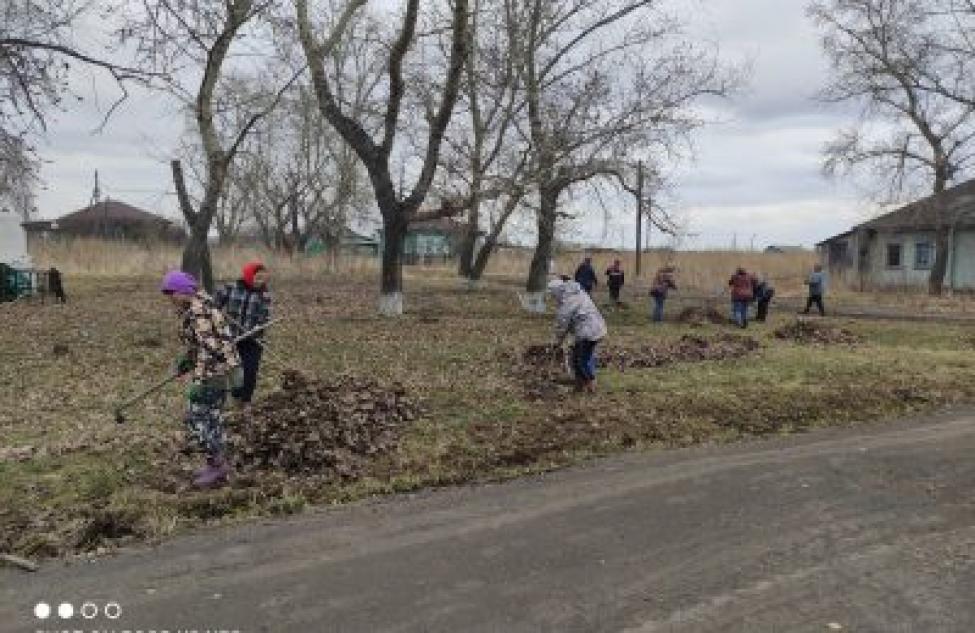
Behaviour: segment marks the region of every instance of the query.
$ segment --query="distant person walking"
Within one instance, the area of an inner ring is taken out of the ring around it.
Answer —
[[[574,279],[579,285],[583,289],[590,295],[597,284],[597,275],[592,264],[592,257],[586,256],[575,272]]]
[[[675,267],[668,265],[659,269],[655,275],[651,285],[650,295],[653,301],[652,322],[662,322],[664,315],[664,306],[669,290],[677,290],[677,286],[674,279]]]
[[[765,322],[767,317],[769,306],[775,292],[773,287],[768,281],[768,277],[764,275],[760,278],[754,277],[753,295],[756,305],[756,315],[755,320],[758,322]]]
[[[621,304],[620,297],[621,290],[624,284],[624,272],[621,267],[621,263],[619,259],[615,259],[612,265],[606,270],[607,284],[611,300],[618,306]]]
[[[754,276],[750,274],[743,268],[739,267],[729,281],[729,286],[731,287],[732,309],[732,318],[740,328],[747,328],[748,305],[752,300],[754,295],[753,290]]]
[[[48,290],[59,302],[63,304],[67,302],[66,295],[63,286],[62,276],[59,270],[55,267],[51,267],[48,272]]]
[[[807,302],[803,314],[809,314],[811,308],[814,304],[817,306],[820,316],[825,316],[825,312],[823,300],[823,296],[825,288],[825,275],[821,264],[816,264],[808,279],[804,282],[808,287],[808,293]]]

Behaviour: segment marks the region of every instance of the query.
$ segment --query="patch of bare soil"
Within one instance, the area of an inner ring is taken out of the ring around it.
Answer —
[[[357,478],[368,461],[395,448],[403,428],[419,416],[420,408],[399,385],[386,387],[367,379],[346,375],[328,379],[316,379],[292,370],[284,372],[282,388],[270,394],[248,411],[243,413],[228,434],[231,454],[239,471],[272,469],[292,475],[314,475],[333,474],[343,479]]]
[[[855,345],[862,342],[861,338],[850,331],[828,323],[808,320],[799,320],[776,329],[773,334],[777,338],[783,340],[790,340],[801,344],[824,345]]]
[[[729,323],[729,318],[714,307],[703,308],[699,307],[688,307],[681,311],[677,317],[677,321],[681,323],[693,325],[703,325],[708,323],[719,325]]]

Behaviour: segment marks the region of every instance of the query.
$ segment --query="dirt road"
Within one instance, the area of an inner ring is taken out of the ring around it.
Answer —
[[[35,575],[0,569],[0,631],[113,630],[361,631],[527,632],[624,631],[628,633],[730,631],[969,632],[975,628],[975,413],[967,412],[736,446],[622,457],[551,475],[507,484],[445,490],[325,511],[287,521],[216,529],[177,539],[156,549],[126,553],[93,563],[49,564]],[[48,620],[37,620],[33,609],[42,600],[54,609]],[[75,607],[72,621],[60,620],[56,611],[63,601]]]

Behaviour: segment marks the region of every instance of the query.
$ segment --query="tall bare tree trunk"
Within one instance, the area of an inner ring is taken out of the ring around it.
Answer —
[[[530,265],[526,288],[528,295],[527,310],[534,312],[545,312],[545,291],[550,271],[549,266],[553,253],[555,237],[557,210],[557,204],[559,193],[557,189],[546,187],[540,191],[540,204],[537,220],[537,230],[538,234],[536,248]]]
[[[947,269],[949,241],[949,229],[956,219],[947,217],[947,210],[943,194],[947,187],[948,177],[948,171],[946,162],[943,157],[940,144],[935,144],[936,164],[932,203],[935,207],[933,215],[936,219],[935,258],[929,276],[928,290],[931,296],[940,296],[943,291],[944,280]]]
[[[208,245],[206,233],[195,230],[191,227],[191,236],[184,249],[181,262],[181,269],[195,276],[208,292],[212,292],[214,287],[213,274],[210,252]]]
[[[472,273],[479,230],[480,210],[480,190],[482,183],[480,174],[475,170],[471,190],[470,207],[468,213],[468,222],[462,237],[458,270],[459,275],[470,278]]]
[[[388,221],[384,218],[384,235],[383,252],[381,268],[381,288],[380,313],[385,316],[396,316],[402,314],[403,310],[402,257],[407,228],[407,223],[402,221],[402,216],[393,215]]]

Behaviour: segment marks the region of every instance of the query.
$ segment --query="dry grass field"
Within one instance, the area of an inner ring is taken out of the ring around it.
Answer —
[[[194,492],[184,485],[200,459],[183,453],[182,392],[175,385],[133,409],[125,426],[113,422],[112,405],[165,374],[178,353],[172,309],[157,293],[158,274],[177,258],[174,253],[83,249],[35,253],[42,266],[53,263],[65,270],[70,303],[65,306],[28,301],[0,305],[0,550],[38,557],[94,552],[133,541],[155,540],[202,523],[243,519],[404,490],[506,477],[563,466],[592,456],[627,450],[653,450],[795,432],[971,402],[975,394],[975,335],[970,326],[885,321],[826,319],[825,343],[802,339],[794,312],[774,311],[771,322],[741,331],[725,324],[679,323],[677,314],[706,300],[727,311],[719,293],[709,300],[709,286],[720,284],[732,260],[729,254],[677,254],[676,262],[689,290],[668,303],[668,322],[653,327],[647,322],[644,290],[636,283],[624,293],[630,309],[605,309],[611,335],[602,346],[598,394],[584,399],[558,380],[560,370],[525,355],[529,346],[549,342],[550,318],[520,313],[515,295],[522,278],[500,268],[511,262],[503,257],[482,286],[471,291],[445,267],[407,271],[407,315],[394,321],[375,316],[376,276],[369,263],[268,259],[275,272],[276,315],[285,318],[267,337],[276,359],[266,359],[258,402],[280,402],[281,371],[292,368],[315,380],[341,375],[399,389],[420,409],[389,445],[365,456],[354,472],[326,467],[310,472],[239,469],[231,486],[212,492]],[[770,259],[750,253],[743,264],[781,274],[801,274],[810,264],[808,256]],[[248,252],[217,252],[220,276],[229,277]],[[235,412],[227,424],[234,434],[254,420]],[[322,390],[321,397],[348,404],[350,394]],[[964,310],[964,299],[956,299],[948,308]],[[348,405],[371,410],[374,404],[358,402]],[[800,285],[782,291],[799,297]]]

